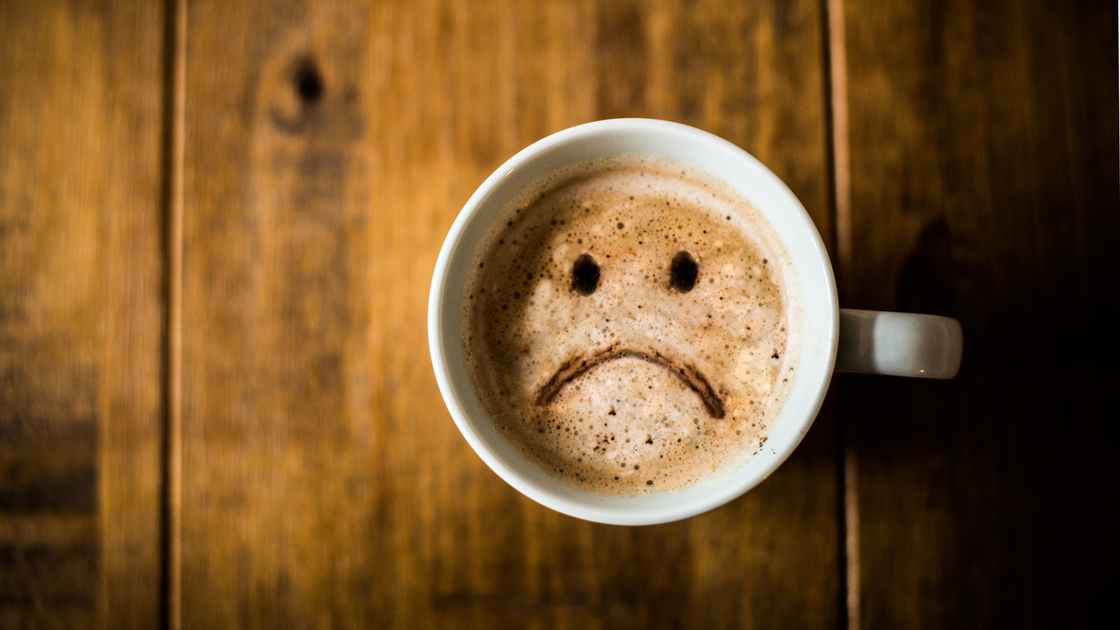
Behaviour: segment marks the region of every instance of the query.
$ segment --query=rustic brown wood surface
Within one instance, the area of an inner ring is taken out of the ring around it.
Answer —
[[[154,627],[159,623],[160,581],[161,379],[163,307],[161,232],[161,125],[163,101],[163,12],[159,2],[125,1],[96,4],[49,1],[32,3],[0,2],[0,628]]]
[[[821,15],[817,2],[742,7],[720,4],[453,2],[275,2],[235,8],[224,2],[191,2],[188,16],[183,354],[183,623],[187,627],[307,625],[413,627],[644,627],[836,626],[840,597],[835,448],[826,425],[774,478],[739,502],[685,523],[633,529],[596,525],[558,515],[525,499],[490,472],[462,439],[443,406],[430,368],[425,326],[428,290],[438,248],[458,210],[485,176],[519,149],[555,130],[602,117],[641,115],[681,120],[721,134],[747,147],[785,176],[827,231],[828,191]]]
[[[851,306],[944,314],[959,318],[965,332],[965,357],[959,377],[947,384],[844,376],[840,406],[853,444],[859,500],[861,619],[867,628],[1020,627],[1102,627],[1115,624],[1117,503],[1112,396],[1118,374],[1114,308],[1120,263],[1120,184],[1118,180],[1117,13],[1112,3],[888,2],[846,0],[852,186],[850,263],[843,271],[842,302]]]
[[[1110,6],[875,3],[867,0],[768,2],[269,1],[255,2],[120,0],[94,4],[55,1],[0,4],[0,627],[832,627],[1087,626],[1111,595],[1117,525],[1104,396],[1117,375],[1107,307],[1115,294],[1120,200],[1116,14]],[[554,513],[522,497],[486,468],[461,437],[440,400],[428,358],[425,303],[438,247],[460,207],[491,170],[528,143],[573,124],[622,115],[678,120],[724,136],[757,156],[788,183],[836,251],[843,306],[948,313],[965,325],[966,355],[960,379],[946,384],[851,376],[838,378],[822,415],[791,459],[757,489],[725,507],[680,523],[638,529],[595,525]],[[831,39],[825,5],[843,10],[845,40]],[[846,58],[847,83],[830,86],[830,63]],[[831,143],[835,114],[851,143]]]

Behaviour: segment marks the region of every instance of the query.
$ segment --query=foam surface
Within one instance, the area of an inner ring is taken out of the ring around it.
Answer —
[[[509,204],[477,250],[467,284],[462,321],[466,357],[479,398],[499,429],[522,453],[561,480],[595,492],[622,495],[672,491],[732,473],[762,446],[792,381],[797,340],[789,335],[792,313],[786,289],[794,275],[781,244],[757,211],[721,181],[672,161],[648,156],[623,156],[580,163],[555,172],[526,189]],[[683,250],[698,264],[694,285],[672,281],[672,262]],[[584,254],[598,265],[597,277],[581,266],[573,283],[573,269]]]

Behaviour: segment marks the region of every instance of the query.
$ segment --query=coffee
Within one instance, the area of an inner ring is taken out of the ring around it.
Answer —
[[[531,184],[507,205],[475,253],[464,296],[461,331],[470,375],[482,404],[497,427],[520,452],[563,482],[595,492],[616,495],[669,492],[732,473],[763,446],[792,382],[797,350],[796,326],[800,318],[791,265],[777,236],[759,212],[727,185],[705,173],[664,158],[632,155],[592,160],[567,166]]]

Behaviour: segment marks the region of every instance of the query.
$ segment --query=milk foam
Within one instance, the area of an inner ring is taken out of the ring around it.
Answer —
[[[645,156],[623,156],[579,163],[552,173],[527,188],[506,207],[477,250],[468,279],[462,317],[464,347],[477,395],[499,429],[521,452],[562,481],[596,492],[617,495],[670,492],[732,473],[763,445],[793,380],[797,350],[796,327],[800,319],[793,271],[780,241],[758,211],[721,181],[670,160]],[[684,294],[670,283],[670,263],[683,250],[699,263],[695,286]],[[596,261],[600,274],[594,292],[585,296],[572,285],[573,264],[584,253]]]

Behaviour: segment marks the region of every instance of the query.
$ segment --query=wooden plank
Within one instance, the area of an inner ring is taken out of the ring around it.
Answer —
[[[160,622],[160,469],[162,301],[160,144],[161,140],[163,7],[158,2],[126,1],[88,5],[54,1],[0,5],[0,627],[153,627]]]
[[[841,599],[835,433],[826,419],[778,473],[739,502],[684,523],[625,529],[581,522],[543,509],[512,490],[486,468],[457,432],[442,403],[429,366],[425,325],[428,288],[439,246],[460,207],[486,175],[519,149],[553,131],[602,117],[640,115],[680,120],[713,131],[747,148],[782,175],[829,233],[821,3],[811,1],[744,6],[715,3],[475,2],[269,2],[254,6],[199,0],[188,14],[183,347],[183,623],[189,627],[668,627],[837,626]]]
[[[1120,191],[1118,179],[1117,14],[1107,3],[925,2],[845,1],[851,126],[852,258],[842,302],[848,306],[938,313],[959,317],[965,332],[965,360],[956,382],[936,383],[850,377],[843,380],[842,412],[851,429],[858,471],[862,616],[865,627],[1101,627],[1117,624],[1113,606],[1117,490],[1111,463],[1111,391],[1116,378],[1117,335],[1111,305],[1117,292]]]

